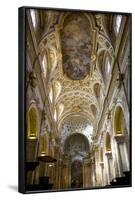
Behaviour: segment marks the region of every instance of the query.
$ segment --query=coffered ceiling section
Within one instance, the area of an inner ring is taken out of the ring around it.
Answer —
[[[65,143],[66,138],[75,133],[80,133],[86,137],[88,138],[89,144],[91,144],[92,140],[93,129],[93,125],[89,119],[82,115],[78,114],[74,114],[70,115],[62,120],[61,127],[60,125],[59,129],[61,133],[62,138],[61,142],[61,146],[62,148]]]

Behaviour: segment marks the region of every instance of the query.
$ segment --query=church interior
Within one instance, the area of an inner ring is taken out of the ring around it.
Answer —
[[[63,190],[126,186],[131,185],[131,161],[130,157],[131,139],[130,121],[131,103],[130,95],[131,71],[131,60],[130,56],[131,36],[131,15],[120,13],[105,13],[99,12],[47,9],[27,9],[26,16],[26,117],[27,124],[26,139],[26,190]]]

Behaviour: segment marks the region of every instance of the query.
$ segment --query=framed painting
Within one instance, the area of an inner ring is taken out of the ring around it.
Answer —
[[[122,13],[98,11],[29,7],[21,7],[19,10],[19,192],[27,193],[78,190],[87,189],[125,187],[131,186],[131,123],[131,43],[132,13]]]

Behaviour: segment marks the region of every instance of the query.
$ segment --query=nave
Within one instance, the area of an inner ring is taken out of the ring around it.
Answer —
[[[81,188],[128,186],[131,184],[131,174],[130,151],[131,146],[130,113],[131,112],[130,85],[131,80],[130,73],[131,68],[130,57],[130,39],[131,20],[130,16],[125,14],[92,12],[82,11],[83,12],[73,11],[34,9],[27,9],[26,37],[27,41],[26,46],[26,95],[27,101],[26,105],[27,115],[26,148],[26,190],[30,191],[37,190],[67,190]]]

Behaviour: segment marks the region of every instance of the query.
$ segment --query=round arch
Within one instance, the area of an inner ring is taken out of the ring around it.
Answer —
[[[109,133],[107,131],[105,139],[105,148],[107,152],[108,152],[112,151],[111,144],[111,137]]]
[[[119,105],[118,105],[115,110],[114,117],[114,133],[117,135],[121,135],[125,133],[126,125],[124,114],[122,107]]]
[[[41,59],[42,65],[42,71],[44,75],[45,79],[47,77],[48,69],[48,64],[46,52],[45,50],[44,53],[41,57],[42,61]]]
[[[35,105],[33,105],[29,108],[28,115],[28,128],[27,135],[28,139],[36,139],[38,138],[39,130],[39,118],[38,111]]]
[[[45,134],[41,136],[40,143],[40,156],[43,156],[48,155],[49,146],[48,142],[48,138],[46,134]]]
[[[99,84],[98,82],[94,84],[93,89],[95,96],[98,102],[100,102],[100,97],[102,88],[100,82]]]
[[[49,98],[51,103],[53,103],[53,89],[51,85],[49,92]]]
[[[54,83],[53,81],[52,89],[53,87],[53,91],[55,102],[59,96],[61,92],[62,87],[60,82],[59,81],[55,81]]]
[[[90,25],[91,28],[92,26],[92,29],[96,30],[97,28],[96,29],[96,24],[93,16],[89,14],[85,13],[82,14],[86,17],[86,18],[88,21]],[[67,14],[61,15],[61,16],[59,20],[59,28],[62,29],[64,25],[66,18],[67,18],[71,15],[73,14],[70,12],[65,13]]]
[[[66,138],[66,139],[64,143],[64,147],[63,147],[65,155],[66,154],[70,153],[74,151],[75,154],[80,154],[80,152],[84,151],[88,153],[89,153],[89,147],[90,149],[89,142],[86,136],[81,133],[74,133],[70,135]]]
[[[97,106],[96,108],[95,104],[91,104],[91,109],[92,113],[95,118],[97,117]]]
[[[120,168],[119,173],[121,177],[123,173],[124,172],[129,170],[129,139],[128,141],[126,136],[127,130],[127,128],[125,119],[125,115],[124,109],[121,104],[117,104],[114,111],[114,139],[115,139],[114,141],[116,145],[116,148],[120,150],[117,150],[118,154],[117,153],[117,158],[120,164]]]
[[[54,70],[57,64],[57,58],[56,51],[55,47],[54,47],[50,45],[49,44],[48,51],[48,57],[50,61],[49,66],[50,70],[49,68],[50,72],[52,72]]]
[[[101,146],[99,153],[99,158],[100,162],[103,162],[103,148]]]
[[[104,82],[107,80],[111,70],[111,58],[109,52],[105,49],[103,49],[98,52],[98,56],[97,63],[98,69],[102,77]]]

